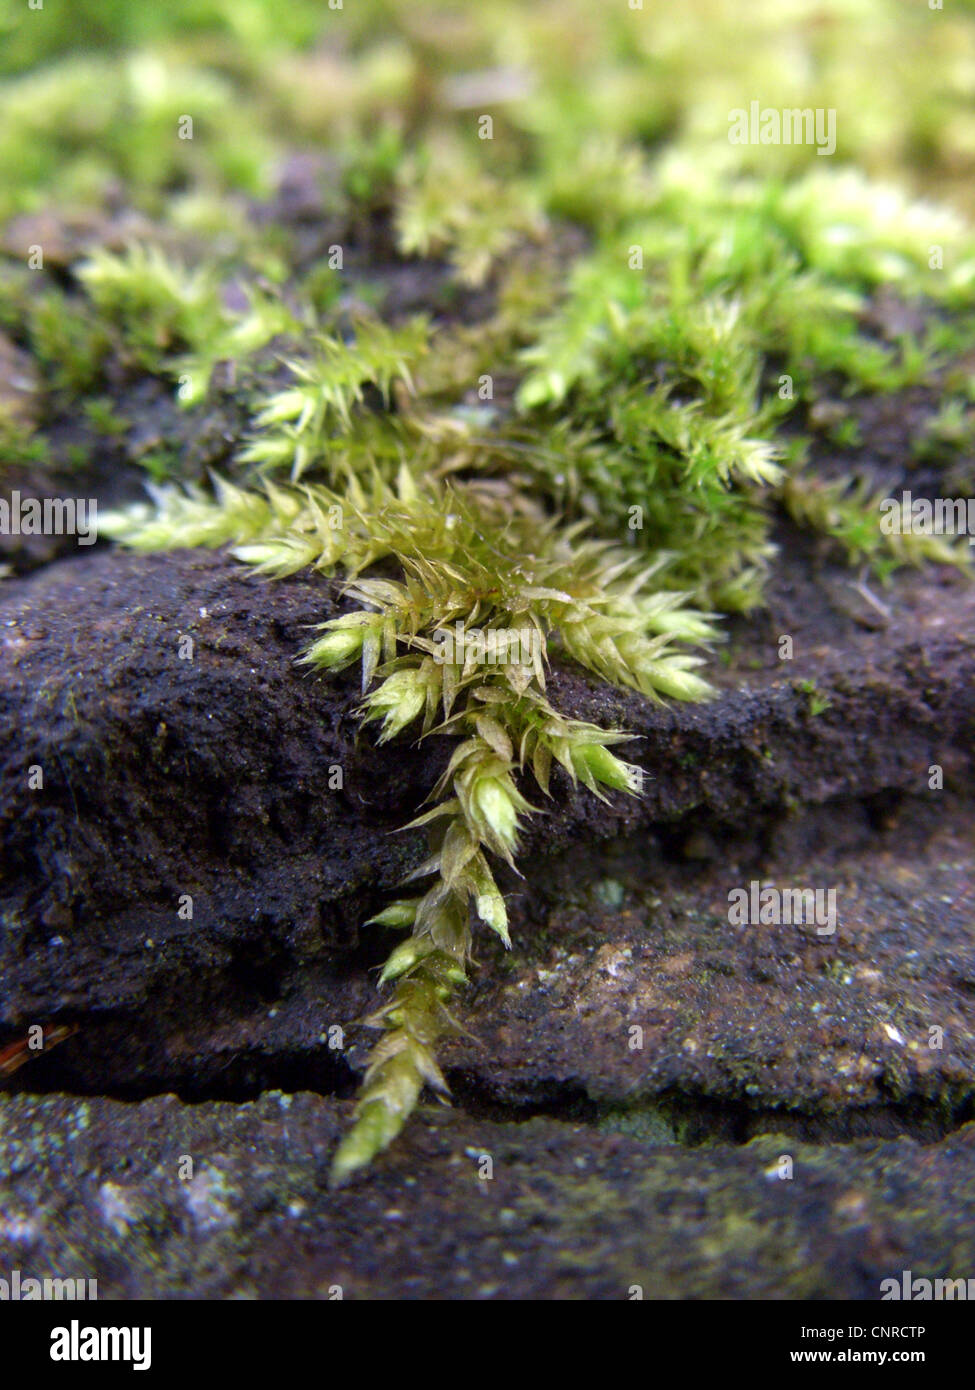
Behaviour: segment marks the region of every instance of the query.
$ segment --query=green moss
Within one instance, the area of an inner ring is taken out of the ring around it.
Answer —
[[[53,390],[84,394],[99,382],[103,365],[112,344],[107,326],[75,303],[71,302],[63,292],[46,288],[33,299],[29,309],[26,327],[33,356],[41,367]]]
[[[647,1103],[625,1108],[608,1108],[600,1115],[596,1127],[604,1132],[625,1134],[652,1145],[668,1145],[680,1142],[673,1117],[665,1107]]]
[[[434,1045],[453,1024],[447,1002],[465,979],[476,921],[508,942],[507,912],[491,864],[515,859],[522,821],[561,776],[600,795],[638,791],[641,773],[611,752],[624,735],[567,718],[546,692],[550,649],[609,682],[656,698],[706,699],[699,651],[717,642],[716,616],[759,606],[781,516],[826,536],[882,577],[900,563],[968,563],[968,552],[940,537],[886,536],[879,530],[877,480],[864,466],[821,476],[809,431],[846,458],[871,451],[856,405],[875,395],[921,387],[936,406],[917,445],[918,458],[963,464],[971,432],[975,236],[961,215],[918,197],[932,168],[963,199],[975,167],[966,60],[975,30],[963,13],[932,16],[899,0],[825,0],[793,7],[700,0],[691,6],[457,5],[449,20],[427,0],[370,0],[327,12],[315,3],[177,3],[164,13],[82,0],[91,46],[79,57],[63,12],[14,27],[12,77],[0,89],[0,216],[22,215],[0,283],[0,326],[34,353],[51,408],[81,407],[98,437],[116,442],[129,432],[106,383],[161,378],[194,424],[228,390],[249,418],[224,479],[159,492],[156,504],[102,522],[137,547],[226,546],[268,575],[310,569],[343,576],[352,609],[325,626],[304,657],[318,671],[361,665],[364,719],[386,740],[406,732],[452,734],[456,750],[424,816],[430,856],[412,877],[425,886],[376,918],[408,930],[382,974],[392,993],[371,1021],[383,1032],[366,1077],[357,1122],[336,1160],[342,1178],[394,1138],[426,1085],[444,1091]],[[760,93],[766,107],[834,107],[842,112],[835,162],[808,145],[731,145],[727,113]],[[35,214],[55,204],[82,211],[112,249],[66,250],[57,277],[27,277],[18,263]],[[165,438],[137,460],[157,483],[184,472],[175,439]],[[445,656],[444,634],[462,637],[462,652]],[[115,226],[119,189],[133,218]],[[826,707],[809,689],[811,716]]]
[[[128,421],[118,415],[111,400],[105,397],[96,397],[84,402],[84,413],[94,429],[103,436],[116,437],[124,435],[130,428]]]
[[[800,680],[795,683],[796,690],[808,697],[808,711],[811,717],[816,717],[832,707],[830,699],[819,691],[814,681],[810,680]]]

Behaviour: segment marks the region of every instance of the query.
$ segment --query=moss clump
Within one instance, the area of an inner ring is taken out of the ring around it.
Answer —
[[[968,551],[941,537],[884,534],[878,523],[875,471],[821,477],[809,461],[823,419],[831,447],[867,448],[855,414],[815,407],[919,388],[933,401],[925,448],[968,438],[975,293],[975,238],[960,215],[922,200],[916,166],[972,171],[975,134],[964,109],[971,21],[925,16],[896,0],[837,0],[782,9],[764,0],[746,15],[722,1],[594,14],[586,5],[459,7],[449,23],[429,4],[371,3],[328,12],[299,0],[282,16],[271,4],[176,6],[168,20],[109,6],[92,30],[105,51],[78,56],[56,20],[19,32],[13,51],[37,66],[0,87],[0,206],[21,239],[53,193],[95,218],[96,233],[31,293],[18,273],[0,281],[0,323],[40,360],[51,405],[97,396],[86,417],[107,440],[123,436],[118,383],[153,376],[193,423],[243,380],[247,421],[221,480],[158,490],[154,505],[113,517],[110,530],[138,548],[222,544],[272,576],[309,568],[343,576],[353,607],[310,644],[304,659],[319,671],[361,665],[364,718],[387,740],[406,731],[453,733],[457,749],[423,816],[431,841],[418,895],[400,899],[376,920],[408,930],[382,974],[393,993],[371,1021],[381,1029],[354,1126],[335,1163],[341,1179],[391,1141],[427,1084],[444,1092],[434,1044],[452,1022],[447,1002],[465,978],[476,920],[508,941],[507,915],[491,862],[515,860],[529,778],[545,796],[557,769],[598,794],[639,791],[639,771],[612,752],[623,735],[570,720],[549,701],[545,666],[554,647],[605,680],[658,698],[705,699],[698,649],[717,642],[715,616],[760,604],[776,518],[786,512],[884,575],[898,563],[967,563]],[[761,91],[768,106],[835,106],[843,115],[834,169],[811,146],[731,145],[726,114]],[[916,37],[910,74],[893,100],[876,71],[903,49],[905,25]],[[112,225],[115,184],[141,217],[107,248],[97,245],[98,217]],[[160,484],[180,470],[166,442],[142,460]],[[904,309],[898,324],[878,332],[870,317],[882,291]],[[406,292],[420,275],[422,315]]]

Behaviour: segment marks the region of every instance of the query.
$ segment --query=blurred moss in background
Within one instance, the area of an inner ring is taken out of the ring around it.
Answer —
[[[20,387],[0,393],[2,467],[92,468],[111,478],[133,462],[157,480],[205,481],[209,472],[292,471],[342,455],[353,475],[400,460],[405,396],[436,466],[451,470],[462,438],[466,466],[530,474],[556,508],[618,535],[633,505],[645,510],[645,544],[670,560],[669,583],[726,612],[758,603],[769,552],[768,487],[794,518],[828,533],[854,557],[894,563],[878,533],[872,498],[891,481],[860,446],[869,430],[847,407],[848,398],[920,388],[925,394],[917,457],[957,467],[951,486],[968,489],[975,424],[975,240],[966,219],[975,211],[975,0],[935,10],[922,0],[642,0],[528,0],[443,4],[417,0],[182,0],[157,7],[107,0],[0,0],[0,333]],[[828,112],[836,146],[730,141],[730,117],[752,108]],[[301,388],[275,396],[283,366],[326,405],[302,405]],[[380,423],[357,408],[368,384],[389,411]],[[220,404],[221,382],[228,382],[234,418],[206,413]],[[475,391],[486,374],[493,382],[490,406]]]
[[[496,173],[549,172],[583,161],[597,182],[608,142],[633,142],[653,151],[665,146],[702,166],[789,172],[817,157],[810,147],[729,146],[727,113],[756,99],[768,107],[836,108],[839,163],[854,163],[872,176],[901,175],[913,188],[973,210],[975,201],[975,2],[952,0],[938,11],[921,0],[686,0],[680,3],[568,0],[435,4],[419,0],[355,0],[335,10],[321,0],[171,0],[161,7],[115,0],[47,0],[35,11],[23,0],[1,0],[0,19],[0,217],[37,206],[51,198],[96,201],[120,178],[135,203],[159,214],[167,194],[237,189],[256,194],[268,190],[275,154],[286,148],[330,148],[343,162],[355,187],[393,174],[401,145],[430,154],[477,139],[471,112],[489,110],[494,120],[491,164]],[[172,140],[175,120],[185,112],[194,116],[193,142]]]

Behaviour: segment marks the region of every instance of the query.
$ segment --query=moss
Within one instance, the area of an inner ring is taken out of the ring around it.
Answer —
[[[118,415],[112,401],[106,397],[96,397],[85,401],[84,411],[93,428],[102,436],[112,437],[125,435],[130,427],[128,422]]]
[[[11,418],[0,409],[0,471],[11,472],[16,469],[39,469],[44,467],[50,459],[50,451],[47,441],[28,425]]]
[[[625,1134],[652,1145],[672,1144],[679,1142],[673,1118],[664,1107],[646,1103],[628,1108],[608,1108],[598,1119],[597,1128],[604,1132]]]
[[[830,708],[832,703],[829,698],[818,690],[814,681],[808,680],[800,680],[795,683],[795,689],[808,697],[808,711],[811,717],[816,717]]]
[[[811,436],[847,457],[870,450],[855,402],[921,387],[940,402],[917,447],[923,461],[953,450],[958,469],[971,438],[971,352],[975,347],[975,237],[961,215],[922,199],[924,170],[954,171],[945,188],[963,190],[975,164],[965,62],[974,29],[964,15],[929,17],[897,0],[836,0],[789,9],[761,0],[746,14],[722,0],[686,7],[460,6],[448,25],[437,7],[398,0],[326,12],[309,0],[235,8],[223,0],[144,15],[84,1],[91,46],[79,56],[62,14],[18,26],[0,99],[0,216],[16,216],[15,262],[34,218],[57,198],[106,236],[64,248],[56,273],[27,280],[16,262],[0,277],[0,326],[30,347],[43,375],[42,418],[82,408],[100,447],[129,435],[117,383],[152,378],[172,405],[167,428],[128,450],[156,483],[188,474],[180,444],[227,394],[239,401],[246,427],[231,432],[225,477],[162,490],[154,506],[103,519],[103,528],[136,547],[223,546],[271,576],[309,568],[344,577],[351,610],[325,624],[303,659],[320,672],[360,665],[363,716],[384,741],[408,731],[453,735],[455,752],[424,816],[430,857],[413,876],[426,890],[393,903],[375,921],[407,930],[382,973],[393,992],[371,1021],[383,1032],[367,1074],[356,1125],[336,1162],[343,1177],[393,1139],[426,1085],[445,1091],[434,1044],[453,1024],[447,1002],[466,977],[476,921],[508,943],[507,913],[491,862],[514,862],[531,783],[540,799],[565,778],[599,795],[639,791],[641,772],[611,751],[624,735],[567,718],[546,692],[549,645],[605,681],[660,699],[706,699],[700,653],[718,642],[716,617],[761,605],[776,522],[784,513],[885,577],[896,565],[934,560],[968,567],[969,551],[940,537],[882,534],[876,475],[866,467],[823,476]],[[836,169],[808,145],[731,145],[726,114],[761,91],[764,105],[842,109]],[[913,61],[894,97],[884,73],[905,47]],[[827,706],[809,689],[811,716]],[[116,224],[120,190],[130,215]]]
[[[107,324],[56,289],[45,289],[31,302],[25,327],[33,356],[41,367],[52,390],[82,396],[99,383],[103,365],[111,346],[111,337]]]

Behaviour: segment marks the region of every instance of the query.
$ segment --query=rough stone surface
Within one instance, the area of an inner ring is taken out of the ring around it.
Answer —
[[[5,1267],[56,1269],[65,1277],[97,1277],[99,1296],[320,1297],[604,1298],[675,1297],[879,1298],[881,1280],[902,1273],[964,1276],[975,1260],[975,1232],[958,1218],[975,1200],[975,1125],[928,1149],[907,1139],[812,1147],[772,1133],[739,1148],[659,1148],[640,1138],[542,1118],[511,1125],[445,1112],[423,1116],[359,1186],[330,1192],[326,1183],[328,1155],[349,1107],[321,1096],[268,1094],[254,1104],[184,1106],[168,1095],[129,1107],[101,1099],[7,1097],[0,1105],[0,1259]],[[784,1157],[792,1160],[792,1179],[782,1179]]]
[[[483,939],[474,983],[457,1008],[465,1030],[443,1049],[456,1109],[423,1111],[374,1170],[340,1193],[327,1192],[324,1174],[370,1041],[356,1021],[370,1008],[388,937],[361,924],[422,854],[422,835],[393,833],[416,812],[447,756],[441,739],[381,749],[356,725],[356,677],[311,680],[292,662],[313,625],[339,612],[339,589],[323,580],[257,581],[225,558],[196,552],[146,558],[96,552],[6,583],[0,596],[0,827],[3,837],[0,1047],[37,1022],[78,1030],[11,1077],[0,1103],[0,1251],[66,1268],[79,1250],[108,1294],[323,1295],[340,1283],[348,1296],[625,1296],[634,1283],[651,1296],[876,1297],[880,1278],[900,1271],[966,1277],[971,1268],[972,1099],[975,1094],[975,807],[971,798],[975,692],[975,593],[964,580],[934,569],[871,592],[786,535],[790,563],[775,574],[767,613],[732,625],[725,660],[711,663],[719,697],[708,706],[664,707],[602,688],[555,661],[550,689],[563,709],[639,735],[628,754],[647,770],[645,796],[598,801],[563,784],[527,829],[522,879],[508,878],[515,950]],[[728,892],[751,883],[836,890],[835,928],[732,925]],[[766,1176],[780,1153],[793,1155],[793,1182]],[[198,1177],[180,1184],[175,1161],[192,1154]],[[779,661],[780,635],[793,636],[795,660]],[[476,1176],[483,1153],[496,1163],[490,1183]],[[183,893],[193,895],[192,922],[177,912]],[[943,768],[944,789],[930,789],[931,766]]]
[[[107,555],[57,565],[7,586],[0,600],[0,636],[5,658],[0,679],[0,820],[5,846],[2,1022],[15,1026],[37,1014],[142,1006],[161,979],[218,980],[241,944],[266,993],[275,973],[354,945],[360,921],[421,853],[422,836],[389,834],[416,812],[444,761],[442,739],[381,751],[355,724],[355,676],[331,683],[309,679],[292,662],[311,625],[335,614],[334,589],[323,581],[257,582],[223,558],[193,553],[145,559]],[[731,828],[745,814],[756,842],[791,808],[841,799],[927,793],[929,765],[943,765],[947,787],[965,788],[975,728],[975,593],[952,577],[903,584],[882,632],[869,631],[834,606],[817,582],[784,597],[720,675],[727,688],[712,705],[663,707],[601,688],[569,670],[553,672],[552,696],[568,710],[638,734],[632,754],[648,771],[645,795],[602,803],[558,783],[555,803],[528,828],[528,859],[650,826],[682,826],[686,834],[701,834],[712,821]],[[795,634],[797,661],[778,663],[776,632]],[[176,915],[183,893],[193,895],[193,922]],[[29,769],[40,767],[45,786],[31,790]],[[330,771],[339,768],[343,787],[329,788]],[[179,657],[188,638],[193,659]]]

